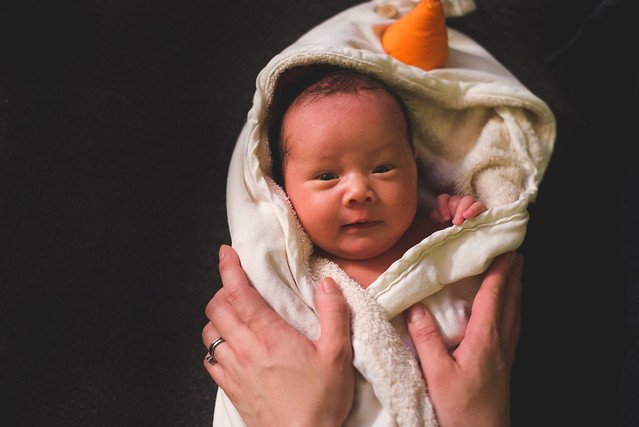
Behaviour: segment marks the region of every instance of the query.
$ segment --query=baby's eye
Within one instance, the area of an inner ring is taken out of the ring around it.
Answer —
[[[337,175],[333,173],[327,172],[326,172],[318,175],[316,179],[323,181],[327,181],[332,180],[337,178]]]
[[[373,173],[386,173],[390,171],[391,169],[391,167],[387,165],[378,165],[380,166],[376,166],[373,170]]]

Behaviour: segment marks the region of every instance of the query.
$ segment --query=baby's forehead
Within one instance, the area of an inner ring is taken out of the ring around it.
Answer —
[[[294,99],[289,108],[296,106],[310,106],[321,103],[337,103],[347,99],[351,103],[369,103],[373,101],[387,102],[390,104],[397,104],[394,96],[387,90],[380,88],[363,88],[352,92],[338,92],[324,93],[304,92],[300,94]]]
[[[344,94],[349,95],[371,94],[382,97],[387,96],[393,97],[391,89],[375,78],[359,73],[345,71],[327,75],[314,82],[308,83],[305,87],[303,86],[294,97],[294,101],[305,100]]]
[[[305,93],[301,94],[292,102],[287,111],[297,110],[301,109],[308,110],[320,110],[328,108],[338,105],[361,105],[363,106],[375,104],[381,104],[390,107],[399,106],[391,94],[382,90],[366,90],[368,89],[355,92],[336,92],[327,94],[309,93]]]
[[[296,138],[304,137],[310,132],[314,132],[320,129],[324,131],[338,127],[342,127],[345,123],[349,123],[353,126],[362,121],[373,123],[382,123],[403,132],[409,126],[400,106],[391,95],[377,90],[371,91],[367,90],[354,93],[339,93],[323,94],[319,96],[308,95],[313,98],[301,98],[292,104],[286,112],[282,121],[282,135],[287,142],[292,131]]]

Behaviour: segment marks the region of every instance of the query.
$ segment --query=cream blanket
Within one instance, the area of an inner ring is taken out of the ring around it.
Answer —
[[[417,301],[423,301],[434,313],[451,347],[458,343],[464,331],[471,302],[483,272],[497,255],[518,248],[525,237],[528,218],[527,205],[534,200],[553,148],[556,130],[554,117],[548,106],[525,87],[475,41],[452,29],[448,30],[450,54],[444,67],[427,72],[404,64],[384,54],[379,37],[392,20],[376,14],[377,6],[391,2],[403,14],[415,5],[411,0],[369,1],[351,8],[318,25],[271,60],[258,75],[253,104],[236,145],[228,173],[227,208],[232,243],[252,284],[279,314],[312,340],[319,336],[319,323],[312,292],[318,280],[329,274],[338,281],[351,308],[354,356],[357,378],[355,403],[345,425],[386,426],[437,425],[436,418],[414,358],[405,342],[401,312]],[[265,119],[280,78],[293,68],[319,63],[337,64],[366,72],[386,82],[404,99],[412,113],[413,137],[425,180],[421,195],[426,205],[433,195],[442,192],[473,194],[487,204],[488,211],[462,225],[439,230],[411,249],[365,290],[347,277],[336,265],[312,256],[312,246],[300,227],[282,190],[269,177],[271,166]],[[243,426],[243,422],[222,390],[218,390],[214,416],[214,426]],[[448,15],[463,14],[475,5],[469,0],[450,0],[444,3]]]

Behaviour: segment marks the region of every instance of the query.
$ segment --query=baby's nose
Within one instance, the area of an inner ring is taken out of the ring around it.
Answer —
[[[356,204],[373,202],[376,198],[375,193],[367,179],[364,177],[353,177],[348,184],[344,196],[344,201],[347,206],[350,206]]]

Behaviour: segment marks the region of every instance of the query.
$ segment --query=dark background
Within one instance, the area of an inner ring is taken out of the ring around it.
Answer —
[[[206,304],[220,284],[216,266],[218,245],[229,242],[225,205],[225,180],[231,151],[250,107],[257,74],[270,58],[313,26],[359,1],[74,0],[0,0],[0,422],[4,425],[168,425],[209,426],[216,389],[201,365],[205,350],[200,338]],[[479,10],[448,23],[475,38],[553,109],[559,122],[556,149],[532,210],[529,232],[521,249],[526,261],[522,336],[512,378],[512,425],[637,425],[639,364],[632,343],[639,327],[634,306],[638,299],[637,208],[637,87],[636,2],[589,0],[476,0]]]

